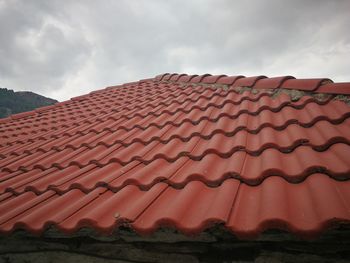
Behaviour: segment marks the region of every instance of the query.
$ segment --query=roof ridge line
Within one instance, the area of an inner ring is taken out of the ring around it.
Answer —
[[[173,73],[174,74],[167,73],[155,76],[155,81],[178,82],[192,84],[220,84],[238,87],[249,87],[255,89],[270,89],[274,90],[282,88],[295,90],[316,92],[317,93],[335,94],[344,95],[350,95],[350,82],[335,82],[328,78],[296,78],[293,76],[288,75],[284,76],[269,77],[262,75],[247,77],[240,75],[231,76],[223,75],[213,75],[209,74],[197,75],[192,75]]]

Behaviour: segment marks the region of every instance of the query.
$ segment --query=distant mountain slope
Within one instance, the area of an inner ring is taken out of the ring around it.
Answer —
[[[3,118],[13,114],[29,111],[39,107],[51,105],[57,102],[56,100],[45,97],[32,92],[23,91],[15,92],[13,90],[9,90],[5,88],[0,88],[0,118]]]

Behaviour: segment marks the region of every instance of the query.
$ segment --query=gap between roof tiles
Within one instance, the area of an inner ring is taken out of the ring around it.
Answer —
[[[266,92],[270,94],[272,98],[276,98],[281,93],[288,95],[292,101],[297,101],[304,96],[312,97],[319,101],[336,100],[342,101],[349,105],[350,105],[350,96],[341,94],[320,93],[316,91],[306,91],[294,89],[286,89],[282,88],[276,89],[257,89],[250,87],[239,86],[237,87],[232,87],[231,85],[221,84],[213,83],[215,84],[199,83],[188,83],[182,82],[179,84],[183,87],[197,87],[218,88],[222,88],[223,90],[227,90],[232,89],[236,91],[241,95],[244,91],[248,91],[253,94],[257,94]],[[324,83],[329,83],[328,81]],[[172,82],[167,81],[170,83]]]
[[[229,215],[227,219],[227,222],[230,222],[230,219],[233,213],[234,205],[237,199],[242,188],[241,187],[244,182],[242,182],[241,179],[238,185],[232,205]],[[243,162],[240,170],[239,173],[240,175],[244,171],[247,159],[248,159],[248,154],[249,153],[245,152]],[[251,116],[249,114],[246,121],[246,127],[249,127],[249,120]],[[246,134],[245,143],[244,145],[248,145],[248,134]]]
[[[240,75],[238,76],[214,75],[208,74],[201,75],[173,74],[167,73],[165,74],[159,75],[153,80],[164,82],[176,82],[180,83],[182,82],[194,84],[215,84],[220,83],[221,79],[227,78],[230,79],[230,85],[238,86],[238,83],[249,83],[250,87],[259,89],[272,85],[271,89],[285,88],[289,89],[311,91],[320,93],[333,94],[333,95],[337,94],[350,95],[350,82],[338,83],[334,83],[331,79],[325,78],[296,79],[292,76],[283,76],[268,78],[270,77],[262,76],[245,77]]]

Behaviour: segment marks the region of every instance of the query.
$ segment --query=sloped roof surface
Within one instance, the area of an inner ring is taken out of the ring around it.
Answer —
[[[240,238],[254,238],[267,229],[283,229],[303,237],[315,237],[328,228],[343,223],[350,223],[350,107],[342,100],[350,94],[350,83],[334,83],[328,79],[296,79],[291,76],[269,78],[265,76],[247,77],[242,76],[208,75],[165,74],[152,78],[100,90],[31,112],[19,114],[0,121],[0,233],[7,234],[21,228],[38,235],[51,225],[66,233],[72,233],[83,227],[93,227],[97,232],[108,234],[121,225],[128,226],[140,234],[151,233],[161,226],[173,227],[187,234],[196,234],[216,224],[221,224]]]

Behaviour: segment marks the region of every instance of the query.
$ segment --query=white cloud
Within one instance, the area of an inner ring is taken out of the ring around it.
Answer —
[[[59,1],[0,1],[0,85],[15,90],[30,90],[56,99],[63,100],[107,86],[154,76],[164,72],[170,72],[259,75],[263,74],[271,76],[284,75],[294,75],[298,77],[329,77],[336,81],[350,81],[348,70],[350,66],[350,36],[347,31],[350,26],[350,1],[282,1],[278,0],[261,1],[255,0],[240,2],[226,0],[214,1],[163,1],[159,0],[141,1],[65,1],[64,5]]]

